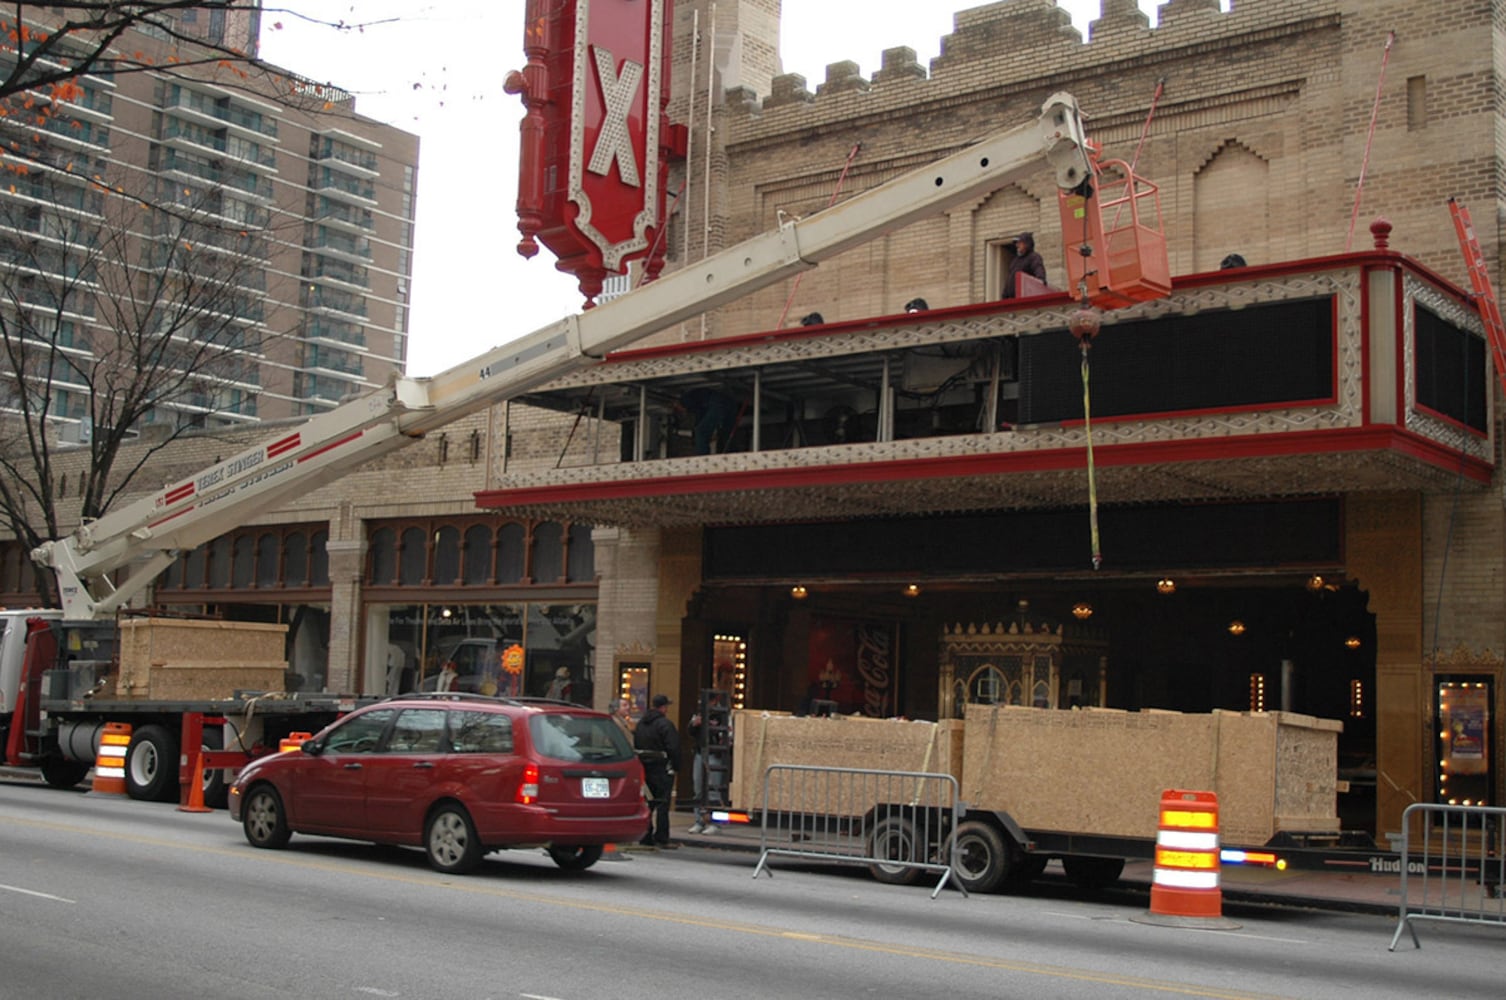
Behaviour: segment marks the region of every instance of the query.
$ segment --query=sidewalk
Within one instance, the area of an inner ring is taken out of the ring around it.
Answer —
[[[1289,868],[1283,871],[1251,865],[1224,865],[1221,871],[1221,888],[1226,901],[1300,908],[1396,915],[1400,904],[1399,874],[1371,874],[1367,867],[1357,865],[1351,870],[1313,870]],[[760,850],[761,829],[756,825],[716,827],[712,833],[689,833],[693,818],[688,814],[676,814],[672,821],[675,843],[689,847],[745,852],[756,855]],[[1149,890],[1153,872],[1152,861],[1130,861],[1126,866],[1120,882]],[[1053,864],[1047,872],[1059,872],[1060,868]]]

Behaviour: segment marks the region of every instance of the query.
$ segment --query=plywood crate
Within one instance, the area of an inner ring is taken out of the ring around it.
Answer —
[[[120,623],[120,670],[116,685],[118,697],[131,698],[216,700],[231,697],[236,690],[282,691],[287,662],[283,659],[286,625],[275,624],[155,618],[123,619]]]
[[[1212,791],[1219,795],[1221,839],[1228,844],[1262,845],[1278,832],[1337,832],[1337,736],[1342,724],[1288,713],[1187,713],[1098,709],[1056,711],[1028,708],[972,705],[967,708],[962,794],[973,808],[1006,811],[1025,829],[1155,838],[1161,793],[1169,789]]]
[[[218,664],[214,665],[167,663],[157,663],[152,666],[146,697],[153,700],[220,700],[232,697],[236,691],[280,692],[285,688],[286,666],[284,662],[257,664]]]
[[[958,776],[961,766],[961,722],[949,721],[937,723],[874,719],[863,717],[796,717],[786,713],[740,710],[733,712],[734,752],[730,796],[736,808],[755,809],[763,807],[764,773],[773,764],[865,769],[883,771],[940,773]],[[875,802],[842,800],[825,803],[833,814],[862,815]],[[769,809],[790,809],[804,805],[791,800],[788,792],[772,788]]]

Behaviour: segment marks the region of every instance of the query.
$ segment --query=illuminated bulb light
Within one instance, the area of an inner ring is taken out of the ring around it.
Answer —
[[[918,596],[921,592],[921,588],[917,585],[912,583],[906,586],[902,592],[904,596],[913,598]]]
[[[1080,602],[1073,605],[1071,612],[1076,619],[1081,620],[1085,620],[1091,617],[1095,613],[1092,605],[1086,602]]]
[[[808,596],[808,592],[807,588],[801,585],[796,585],[791,588],[790,593],[791,597],[796,600],[803,600]]]
[[[1345,647],[1351,650],[1359,649],[1362,644],[1360,639],[1355,636],[1350,636],[1344,640]]]
[[[1170,578],[1162,578],[1156,582],[1156,589],[1158,593],[1165,595],[1169,595],[1176,592],[1176,582]]]
[[[1323,577],[1318,574],[1314,574],[1307,581],[1306,586],[1308,590],[1315,592],[1323,589],[1325,582]]]
[[[1237,636],[1243,635],[1246,630],[1245,624],[1239,619],[1230,622],[1227,628],[1228,632],[1232,635]]]

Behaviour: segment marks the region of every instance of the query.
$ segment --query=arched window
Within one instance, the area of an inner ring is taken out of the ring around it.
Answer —
[[[281,540],[279,535],[270,532],[259,535],[256,541],[256,561],[255,580],[258,587],[276,587],[279,582],[279,564],[281,552]]]
[[[396,560],[396,534],[393,528],[381,528],[372,533],[369,543],[369,582],[374,585],[388,585],[395,582],[397,565]]]
[[[552,583],[561,580],[564,568],[563,561],[563,528],[556,522],[545,522],[536,526],[533,537],[532,577],[535,583]]]
[[[502,526],[499,533],[497,564],[497,577],[499,583],[518,583],[523,579],[525,564],[525,531],[523,525],[510,521]]]
[[[199,546],[190,551],[187,555],[184,572],[183,587],[198,589],[204,587],[206,583],[206,565],[208,557],[206,546]]]
[[[311,557],[310,586],[328,586],[330,582],[327,545],[328,539],[328,530],[319,530],[312,533],[310,537],[310,549]]]
[[[462,582],[467,585],[480,585],[489,583],[491,578],[492,544],[492,534],[488,525],[475,524],[466,529],[464,540],[463,560],[464,568]]]
[[[228,536],[221,536],[212,541],[209,553],[209,586],[213,589],[226,589],[230,586],[232,571],[232,539]]]
[[[460,580],[460,535],[458,529],[447,524],[436,531],[433,582],[437,585],[452,585]]]
[[[231,584],[235,588],[251,588],[254,579],[255,559],[254,539],[248,535],[241,535],[233,538]]]
[[[284,543],[285,563],[284,583],[287,587],[302,587],[308,584],[308,543],[305,535],[301,532],[293,532],[287,535]]]
[[[572,582],[591,582],[594,578],[594,547],[591,536],[592,529],[590,525],[580,524],[572,524],[569,530],[568,579]]]
[[[406,586],[422,585],[426,579],[427,556],[426,531],[416,527],[410,527],[402,532],[399,556],[399,573],[398,584]]]

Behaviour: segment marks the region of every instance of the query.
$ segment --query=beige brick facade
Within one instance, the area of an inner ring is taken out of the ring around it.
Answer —
[[[718,1],[712,26],[709,0],[683,0],[677,7],[673,118],[692,126],[690,159],[676,166],[670,189],[688,183],[670,232],[670,269],[897,175],[1002,127],[1026,121],[1055,90],[1074,93],[1109,158],[1134,157],[1159,80],[1164,82],[1139,160],[1139,171],[1160,184],[1173,275],[1212,270],[1231,251],[1256,264],[1345,252],[1362,164],[1366,168],[1352,248],[1369,247],[1368,222],[1382,214],[1395,225],[1392,245],[1457,283],[1466,276],[1445,203],[1453,195],[1470,207],[1497,277],[1506,142],[1497,51],[1506,48],[1506,12],[1487,0],[1241,0],[1226,14],[1215,0],[1169,0],[1153,30],[1131,0],[1107,0],[1086,41],[1051,0],[1007,0],[959,12],[938,58],[921,67],[908,47],[888,50],[879,68],[832,63],[823,82],[777,75],[778,0]],[[1431,675],[1461,664],[1499,676],[1506,633],[1506,536],[1499,479],[1491,492],[1350,497],[1345,534],[1347,573],[1369,593],[1377,624],[1381,813],[1390,820],[1426,791]],[[602,462],[619,450],[618,431],[566,415],[503,405],[455,424],[256,520],[329,522],[336,624],[331,635],[330,685],[355,680],[361,667],[359,570],[365,523],[375,518],[473,512],[475,491],[497,486],[508,472]],[[1033,230],[1053,281],[1060,283],[1064,242],[1051,178],[1043,171],[975,203],[889,234],[791,282],[782,283],[654,338],[664,344],[766,330],[816,309],[831,321],[894,313],[916,295],[939,307],[997,296],[1000,270],[990,248],[1020,230]],[[652,659],[655,691],[682,691],[682,624],[700,581],[700,532],[596,528],[598,588],[597,664],[619,658]],[[153,482],[175,479],[235,449],[221,439],[201,438],[175,445],[154,464]],[[1385,81],[1371,144],[1370,117],[1384,58]],[[713,107],[706,108],[708,60],[714,60]],[[597,683],[597,704],[610,697],[610,684]]]

